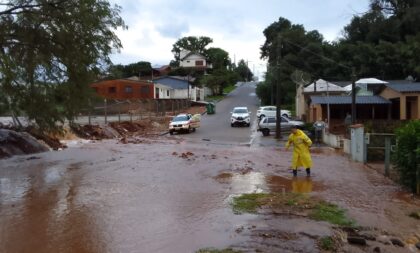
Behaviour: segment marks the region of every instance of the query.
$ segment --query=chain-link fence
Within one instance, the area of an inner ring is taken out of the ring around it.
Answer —
[[[154,99],[120,100],[114,100],[104,99],[102,103],[98,103],[90,108],[84,110],[79,116],[74,119],[74,123],[85,124],[98,124],[110,122],[132,121],[155,117],[162,117],[168,115],[175,115],[185,110],[190,107],[189,101],[185,99]]]

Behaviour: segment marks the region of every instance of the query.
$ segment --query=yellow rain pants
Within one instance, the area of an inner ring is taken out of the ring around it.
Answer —
[[[293,145],[293,150],[292,163],[291,165],[292,169],[297,169],[298,167],[311,168],[312,166],[312,161],[311,156],[309,150],[309,148],[312,144],[312,142],[308,136],[302,131],[298,129],[295,133],[291,133],[286,144],[286,148],[290,148],[290,145]]]

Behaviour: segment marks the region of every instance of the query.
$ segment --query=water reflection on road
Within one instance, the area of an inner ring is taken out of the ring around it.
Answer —
[[[310,193],[313,191],[319,191],[324,189],[323,185],[319,182],[315,182],[309,177],[297,177],[289,178],[280,176],[272,175],[267,175],[261,172],[238,173],[224,172],[214,178],[221,183],[227,183],[231,185],[231,188],[234,193],[248,193],[271,192],[282,192],[305,193]]]

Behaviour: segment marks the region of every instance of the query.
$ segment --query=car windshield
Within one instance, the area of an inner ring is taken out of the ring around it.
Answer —
[[[234,108],[233,113],[247,113],[248,112],[247,109],[235,109]]]
[[[186,116],[177,116],[171,121],[175,122],[186,121],[188,121],[188,117]]]

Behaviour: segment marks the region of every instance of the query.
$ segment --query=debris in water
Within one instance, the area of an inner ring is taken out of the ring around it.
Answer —
[[[364,238],[360,237],[353,236],[349,236],[347,239],[347,240],[350,244],[354,244],[363,246],[367,245],[366,240]]]
[[[396,238],[392,238],[390,239],[392,244],[396,246],[403,247],[405,247],[405,245],[400,239]]]

